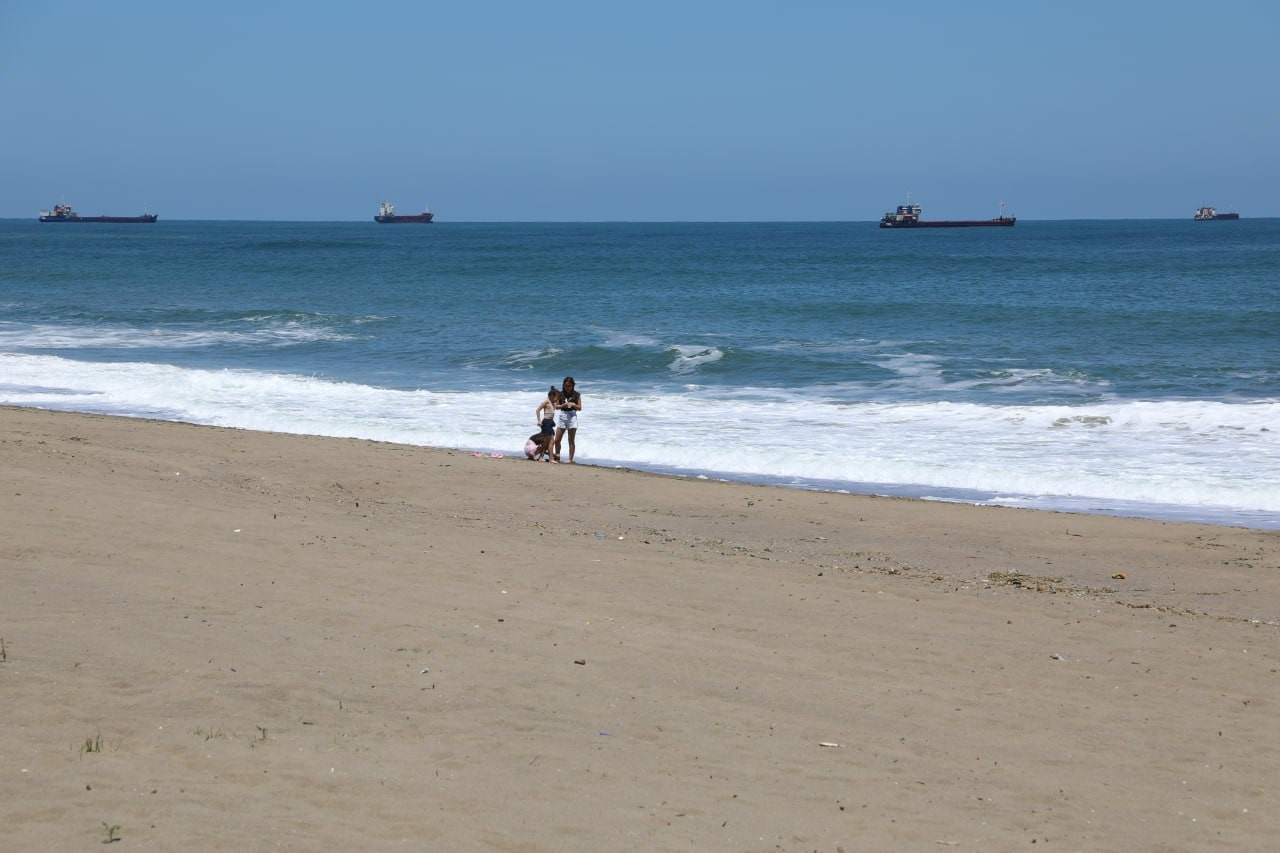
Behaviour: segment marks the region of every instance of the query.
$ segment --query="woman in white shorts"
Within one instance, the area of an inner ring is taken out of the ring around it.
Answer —
[[[579,413],[582,409],[581,396],[576,390],[575,382],[572,377],[565,377],[561,389],[560,399],[557,403],[557,427],[554,440],[555,448],[554,459],[560,462],[562,438],[568,433],[569,454],[568,462],[573,464],[575,453],[575,442]]]

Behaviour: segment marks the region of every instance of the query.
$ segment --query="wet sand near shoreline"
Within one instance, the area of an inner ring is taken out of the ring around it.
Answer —
[[[73,850],[117,836],[122,849],[285,850],[351,849],[640,850],[1266,850],[1280,833],[1280,532],[825,493],[669,477],[584,465],[551,465],[451,450],[0,407],[0,568],[0,688],[7,724],[0,778],[5,850]]]

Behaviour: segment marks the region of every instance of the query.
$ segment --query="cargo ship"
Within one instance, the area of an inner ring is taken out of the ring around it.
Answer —
[[[424,210],[423,214],[402,215],[396,213],[395,206],[387,201],[383,201],[380,206],[378,215],[374,216],[374,221],[381,224],[396,223],[431,223],[434,215],[428,210]]]
[[[1194,216],[1195,221],[1236,220],[1240,218],[1238,213],[1234,212],[1220,213],[1213,206],[1201,206],[1197,210]]]
[[[1013,226],[1016,222],[1016,217],[1004,215],[1004,202],[1000,203],[1000,214],[997,218],[978,220],[921,220],[921,205],[912,203],[908,194],[907,204],[897,206],[896,211],[885,213],[878,225],[882,228],[940,228],[1002,226]]]
[[[159,215],[146,213],[144,204],[144,214],[137,216],[82,216],[76,213],[69,204],[59,203],[52,210],[40,211],[39,222],[101,223],[153,223],[157,221]]]

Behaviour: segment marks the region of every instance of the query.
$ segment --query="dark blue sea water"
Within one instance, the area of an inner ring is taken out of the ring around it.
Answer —
[[[1280,527],[1280,219],[1200,222],[1178,221],[1021,222],[1014,228],[882,232],[874,223],[750,224],[432,224],[159,221],[156,225],[42,225],[33,221],[0,221],[0,403],[519,454],[546,388],[573,374],[584,397],[578,461],[750,481],[1039,508]]]

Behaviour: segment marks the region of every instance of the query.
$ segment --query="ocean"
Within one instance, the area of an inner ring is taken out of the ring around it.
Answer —
[[[160,221],[153,225],[71,225],[0,219],[0,404],[521,455],[546,389],[571,374],[583,396],[577,461],[693,477],[1050,510],[1280,528],[1280,218],[1198,223],[1185,220],[1019,222],[1015,228],[883,231],[873,223],[438,223]]]

